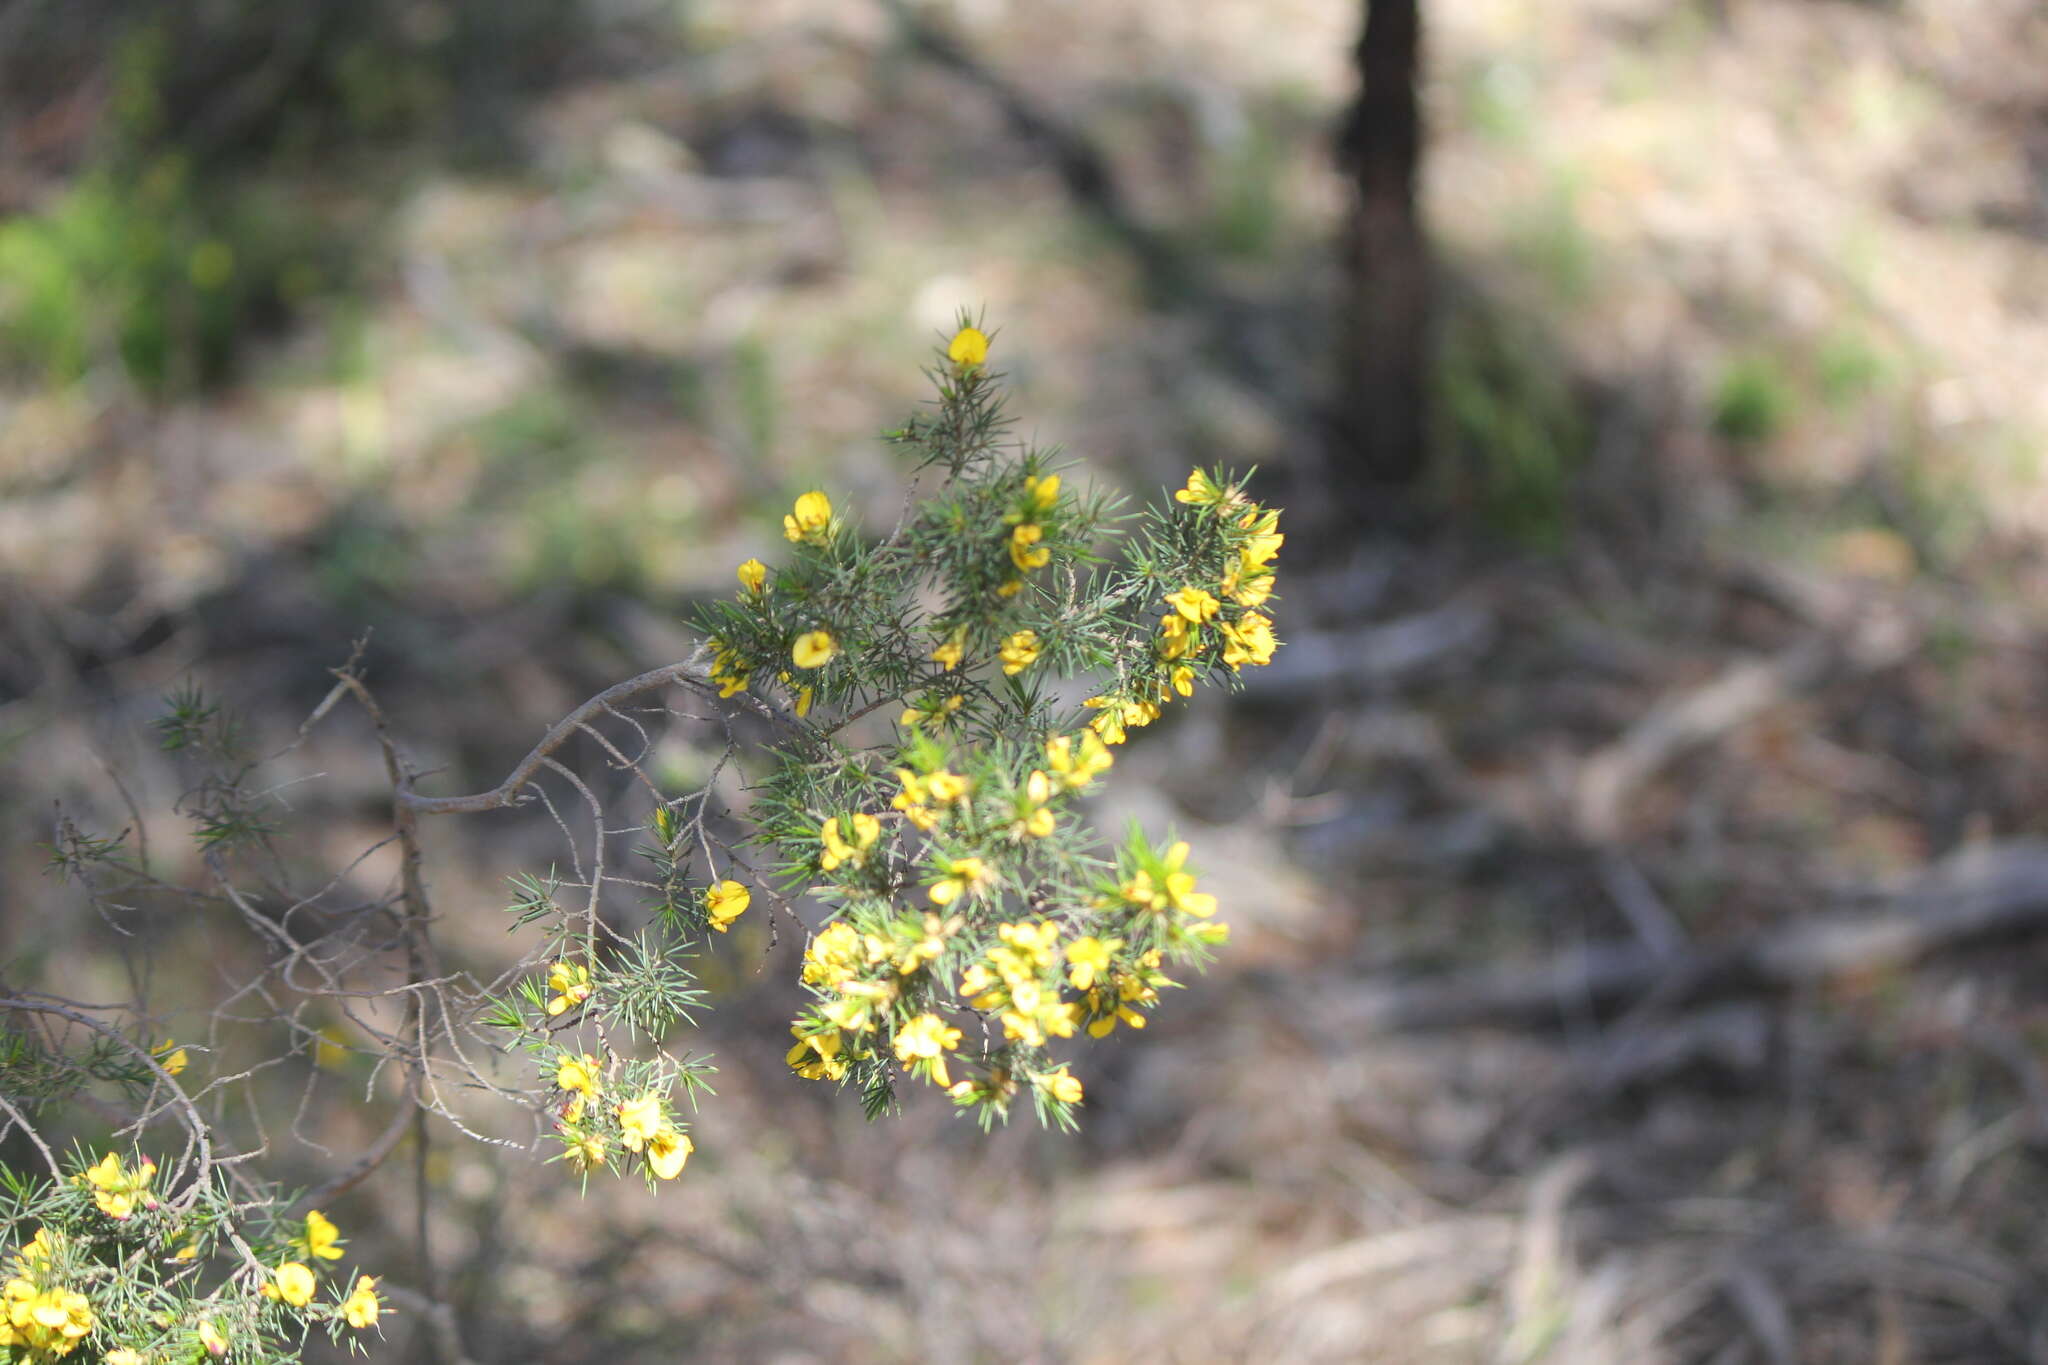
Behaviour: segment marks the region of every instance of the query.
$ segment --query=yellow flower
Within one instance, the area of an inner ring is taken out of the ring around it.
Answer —
[[[707,642],[715,654],[710,676],[711,681],[720,685],[720,698],[728,698],[747,689],[751,664],[722,641],[714,637]]]
[[[1259,667],[1269,663],[1277,645],[1270,619],[1256,612],[1247,612],[1236,624],[1224,623],[1221,628],[1226,641],[1222,660],[1235,671],[1246,662]]]
[[[24,1276],[30,1274],[36,1263],[47,1259],[55,1249],[55,1243],[47,1227],[38,1227],[34,1237],[20,1247],[16,1257],[17,1265]]]
[[[343,1256],[337,1226],[318,1210],[310,1210],[305,1217],[305,1230],[303,1236],[295,1236],[291,1244],[312,1259],[338,1260]]]
[[[940,663],[945,671],[950,671],[958,667],[964,655],[964,629],[955,631],[947,641],[934,648],[929,657],[932,661]]]
[[[792,648],[792,659],[798,668],[815,669],[822,667],[835,656],[839,648],[837,641],[828,631],[820,629],[808,632],[798,637]]]
[[[729,879],[720,881],[706,892],[705,907],[710,925],[715,930],[722,933],[727,931],[732,922],[750,906],[751,897],[749,889],[740,883]]]
[[[315,1293],[316,1283],[313,1273],[305,1264],[294,1261],[279,1265],[273,1273],[273,1282],[264,1285],[261,1291],[265,1297],[281,1301],[293,1307],[303,1307],[310,1303]]]
[[[1201,588],[1186,586],[1177,592],[1168,595],[1166,599],[1179,615],[1192,624],[1200,624],[1214,619],[1220,607],[1220,603],[1214,595]]]
[[[670,1126],[664,1126],[649,1139],[646,1160],[649,1168],[658,1179],[671,1180],[680,1174],[694,1149],[693,1139]]]
[[[1022,792],[1018,810],[1018,818],[1012,827],[1012,833],[1019,838],[1043,838],[1049,836],[1055,828],[1055,814],[1047,807],[1053,793],[1052,781],[1043,770],[1034,770],[1029,774]]]
[[[547,987],[555,993],[547,1000],[545,1008],[549,1016],[557,1016],[588,999],[592,991],[589,972],[586,966],[559,961],[552,965],[547,981]]]
[[[343,1316],[350,1327],[359,1330],[366,1329],[375,1325],[383,1308],[375,1289],[376,1279],[367,1275],[359,1277],[353,1289],[341,1306]]]
[[[153,1056],[157,1057],[164,1071],[172,1077],[176,1077],[186,1069],[189,1059],[186,1050],[176,1044],[174,1040],[167,1039],[153,1050]]]
[[[1013,578],[1005,581],[997,587],[996,592],[999,597],[1008,598],[1016,596],[1024,588],[1024,581],[1020,578]]]
[[[862,811],[847,817],[855,833],[851,843],[841,834],[841,819],[837,817],[825,822],[821,828],[821,837],[824,847],[820,857],[821,869],[829,872],[850,861],[856,867],[865,865],[868,853],[879,839],[880,825],[876,817]]]
[[[144,1159],[133,1172],[125,1170],[117,1153],[109,1152],[102,1160],[80,1175],[74,1176],[72,1182],[92,1186],[96,1205],[104,1214],[117,1220],[124,1220],[131,1215],[137,1205],[153,1208],[156,1202],[147,1190],[156,1170],[154,1162]]]
[[[225,1335],[208,1319],[202,1319],[197,1326],[198,1337],[202,1346],[208,1354],[217,1357],[224,1356],[229,1348],[229,1343]]]
[[[748,593],[758,594],[764,586],[767,574],[766,566],[757,558],[751,558],[738,566],[736,572],[739,581]]]
[[[1025,487],[1025,502],[1030,515],[1036,517],[1052,511],[1056,506],[1062,478],[1057,474],[1049,474],[1035,479],[1027,479]]]
[[[1098,977],[1108,972],[1111,954],[1124,943],[1120,938],[1100,939],[1091,936],[1076,939],[1067,946],[1065,954],[1069,980],[1076,989],[1086,991],[1093,987]]]
[[[1103,744],[1116,745],[1124,743],[1127,737],[1126,728],[1121,709],[1101,711],[1089,721],[1089,729]]]
[[[1203,471],[1198,468],[1191,470],[1186,486],[1174,494],[1175,499],[1181,503],[1208,506],[1220,506],[1232,497],[1231,490],[1218,484]]]
[[[986,363],[990,345],[988,337],[976,327],[962,327],[952,338],[947,349],[948,360],[964,370],[970,370]]]
[[[943,805],[957,801],[965,797],[971,789],[970,779],[941,769],[924,780],[924,787],[933,802]]]
[[[815,691],[811,685],[804,685],[797,690],[794,706],[795,714],[800,718],[806,717],[813,703]]]
[[[1035,631],[1026,629],[1015,633],[1005,638],[999,651],[1003,672],[1007,675],[1015,675],[1033,663],[1039,656],[1041,647]]]
[[[892,808],[902,812],[908,821],[922,831],[930,831],[938,825],[940,817],[925,804],[931,798],[924,779],[908,769],[896,769],[896,775],[903,788],[892,800]]]
[[[1139,869],[1122,888],[1124,898],[1135,905],[1155,911],[1176,910],[1198,917],[1207,917],[1215,912],[1218,903],[1213,895],[1195,892],[1195,877],[1182,870],[1190,850],[1186,841],[1178,841],[1169,848],[1162,860],[1162,877],[1156,878],[1146,869]]]
[[[24,1277],[10,1280],[0,1294],[6,1310],[0,1313],[0,1348],[23,1347],[30,1353],[24,1357],[8,1352],[9,1360],[40,1362],[70,1354],[81,1340],[94,1330],[95,1321],[90,1302],[78,1291],[52,1287],[42,1288]]]
[[[573,1169],[583,1174],[605,1166],[608,1158],[608,1151],[602,1134],[588,1132],[570,1133],[570,1142],[566,1150],[566,1158]]]
[[[1083,1097],[1083,1085],[1063,1066],[1055,1071],[1031,1076],[1032,1082],[1053,1099],[1064,1104],[1079,1104]]]
[[[105,1357],[105,1365],[145,1365],[145,1358],[138,1352],[130,1348],[122,1347],[109,1352]]]
[[[556,1080],[557,1086],[564,1091],[587,1096],[594,1096],[598,1088],[600,1069],[598,1058],[589,1054],[584,1054],[579,1057],[564,1057],[559,1064]]]
[[[991,872],[980,858],[972,856],[947,860],[944,866],[944,875],[930,888],[929,895],[932,902],[943,906],[951,903],[963,894],[978,891],[990,878]]]
[[[623,1132],[623,1145],[630,1151],[637,1152],[664,1127],[661,1096],[653,1091],[618,1105],[617,1112]]]
[[[1194,670],[1190,665],[1182,664],[1175,667],[1170,676],[1170,682],[1173,690],[1183,697],[1191,697],[1193,692]]]
[[[1080,735],[1078,751],[1073,737],[1061,735],[1048,739],[1045,748],[1048,763],[1056,777],[1070,790],[1084,788],[1113,765],[1113,758],[1098,735],[1089,730]]]
[[[960,1029],[947,1026],[939,1016],[926,1011],[899,1027],[894,1036],[893,1046],[896,1057],[908,1069],[921,1062],[927,1065],[930,1078],[939,1086],[950,1086],[951,1082],[946,1066],[944,1053],[956,1048],[962,1035]]]
[[[1043,539],[1043,530],[1039,525],[1026,523],[1016,526],[1012,532],[1009,544],[1009,554],[1013,563],[1020,572],[1030,572],[1048,563],[1051,555],[1050,549],[1038,543]]]
[[[796,501],[792,512],[783,518],[786,540],[797,542],[815,538],[829,526],[832,515],[832,508],[829,500],[823,492],[814,490],[801,495]]]
[[[841,1055],[843,1043],[841,1034],[837,1028],[815,1033],[806,1032],[806,1025],[800,1021],[792,1024],[792,1033],[799,1041],[786,1053],[786,1063],[805,1079],[841,1079],[847,1071],[847,1062]]]

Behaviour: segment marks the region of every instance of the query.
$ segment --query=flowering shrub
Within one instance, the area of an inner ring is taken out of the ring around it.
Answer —
[[[889,437],[932,488],[907,501],[888,536],[867,538],[825,490],[804,491],[781,520],[787,553],[736,566],[737,591],[700,609],[704,661],[667,665],[608,689],[557,724],[497,788],[467,796],[428,796],[352,660],[314,718],[351,699],[374,721],[391,781],[402,874],[375,917],[390,933],[370,946],[281,913],[257,918],[227,870],[234,849],[266,846],[278,829],[219,709],[187,692],[162,723],[167,748],[204,750],[217,765],[186,803],[218,881],[203,893],[260,923],[273,963],[263,982],[294,1053],[364,1053],[405,1076],[406,1099],[383,1138],[333,1182],[287,1200],[221,1158],[183,1080],[189,1049],[136,1037],[59,996],[12,990],[0,1005],[90,1041],[98,1059],[0,1030],[0,1080],[31,1080],[35,1105],[114,1078],[141,1111],[124,1134],[168,1113],[187,1128],[186,1151],[168,1171],[118,1146],[95,1158],[58,1159],[20,1107],[0,1107],[42,1150],[49,1175],[8,1174],[4,1207],[15,1257],[0,1338],[14,1360],[49,1361],[83,1348],[109,1360],[290,1359],[288,1343],[317,1327],[341,1338],[375,1328],[389,1306],[377,1278],[328,1265],[343,1253],[333,1224],[313,1208],[375,1170],[408,1131],[424,1152],[429,1114],[470,1132],[453,1093],[481,1088],[530,1106],[549,1157],[577,1175],[639,1173],[651,1186],[680,1177],[695,1147],[685,1113],[708,1088],[709,1061],[662,1045],[701,1003],[688,955],[753,918],[775,917],[806,938],[787,1061],[795,1077],[855,1087],[870,1117],[891,1108],[904,1081],[930,1084],[987,1127],[1025,1099],[1040,1122],[1071,1128],[1085,1095],[1076,1048],[1121,1028],[1142,1029],[1180,969],[1201,966],[1228,934],[1183,842],[1134,830],[1112,847],[1079,805],[1112,767],[1117,747],[1201,684],[1227,684],[1272,658],[1277,517],[1224,473],[1196,469],[1170,499],[1129,517],[1108,497],[1077,494],[1047,451],[1010,444],[987,334],[964,320],[933,372],[938,400]],[[570,842],[570,872],[518,877],[511,911],[532,949],[489,981],[438,965],[416,833],[421,819],[541,805]],[[155,882],[123,845],[64,825],[55,848],[58,869],[85,881],[102,907]],[[723,742],[701,790],[672,796],[644,767],[653,737],[643,718],[709,727]],[[592,743],[608,768],[635,775],[643,811],[625,820],[558,754]],[[529,1058],[523,1090],[478,1059],[478,1039]],[[549,791],[555,782],[591,816],[579,841]],[[404,970],[367,991],[379,947],[403,949]],[[378,992],[405,1001],[403,1020],[377,1019],[354,1002]],[[315,1030],[298,1019],[316,1001],[343,1021]],[[650,692],[683,698],[635,714],[619,709]],[[728,769],[749,779],[737,800],[719,781]],[[622,838],[638,839],[637,861],[617,857]]]

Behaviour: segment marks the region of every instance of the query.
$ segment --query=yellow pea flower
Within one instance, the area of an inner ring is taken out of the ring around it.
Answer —
[[[1203,471],[1198,468],[1191,470],[1186,486],[1174,494],[1175,500],[1182,503],[1213,507],[1221,505],[1231,497],[1230,489],[1218,484]]]
[[[649,1139],[647,1150],[647,1166],[659,1180],[671,1180],[680,1174],[694,1149],[694,1144],[690,1137],[669,1126],[664,1126]]]
[[[1010,598],[1021,592],[1024,586],[1024,580],[1020,578],[1013,578],[1005,581],[997,587],[996,592],[999,597]]]
[[[763,588],[767,575],[766,566],[757,558],[750,558],[737,567],[736,572],[738,579],[746,591],[751,594],[758,594]]]
[[[649,1092],[616,1107],[623,1132],[623,1145],[630,1151],[639,1152],[646,1142],[656,1136],[664,1126],[662,1097],[658,1093]]]
[[[1183,697],[1191,697],[1193,692],[1194,669],[1189,665],[1181,664],[1174,668],[1170,676],[1170,682],[1173,690]]]
[[[1079,1104],[1084,1096],[1081,1082],[1070,1074],[1065,1066],[1055,1071],[1031,1076],[1033,1083],[1054,1099],[1065,1104]]]
[[[990,346],[989,338],[977,328],[968,326],[957,331],[948,345],[947,356],[952,363],[964,370],[971,370],[986,363]]]
[[[159,1063],[167,1074],[175,1078],[186,1069],[189,1059],[186,1050],[176,1044],[174,1040],[167,1039],[153,1050],[152,1055],[159,1059]]]
[[[956,1048],[962,1036],[961,1029],[947,1026],[937,1014],[926,1012],[915,1017],[900,1027],[894,1035],[893,1046],[896,1057],[908,1069],[918,1062],[928,1063],[930,1079],[944,1088],[951,1085],[944,1054]]]
[[[224,1356],[229,1348],[228,1338],[208,1319],[202,1319],[197,1326],[198,1337],[203,1348],[210,1355],[216,1357]]]
[[[1177,592],[1168,595],[1166,599],[1179,615],[1192,624],[1200,624],[1214,619],[1220,608],[1220,603],[1214,595],[1203,589],[1192,586],[1186,586]]]
[[[1051,552],[1049,548],[1039,544],[1043,537],[1043,529],[1035,524],[1027,523],[1016,526],[1012,531],[1009,546],[1009,554],[1013,563],[1020,572],[1030,572],[1049,563]]]
[[[1090,936],[1084,936],[1067,945],[1065,955],[1070,983],[1078,990],[1090,990],[1098,978],[1107,974],[1112,953],[1124,944],[1121,938],[1100,939]]]
[[[557,1086],[562,1090],[581,1095],[594,1096],[598,1088],[601,1067],[597,1057],[586,1053],[578,1057],[564,1057],[559,1064],[556,1079]]]
[[[1026,629],[1015,633],[1005,638],[999,651],[1003,672],[1007,675],[1015,675],[1036,661],[1041,651],[1041,646],[1035,631]]]
[[[293,1261],[280,1265],[273,1271],[273,1281],[263,1286],[261,1292],[265,1297],[281,1301],[293,1307],[303,1307],[310,1303],[316,1290],[316,1282],[312,1271],[305,1264]]]
[[[581,1133],[574,1135],[566,1153],[566,1158],[573,1169],[583,1174],[606,1166],[609,1155],[603,1135],[595,1133]]]
[[[1026,480],[1025,494],[1027,506],[1034,516],[1042,515],[1053,510],[1056,506],[1062,478],[1057,474],[1049,474],[1038,478]]]
[[[351,1292],[341,1305],[343,1316],[350,1327],[359,1330],[367,1329],[375,1325],[383,1308],[375,1289],[376,1279],[369,1276],[360,1276]]]
[[[122,1347],[109,1352],[105,1358],[105,1365],[145,1365],[145,1357],[131,1348]]]
[[[825,493],[813,490],[803,494],[796,500],[792,513],[785,515],[783,522],[786,539],[793,542],[814,539],[829,527],[832,515],[832,506]]]
[[[799,636],[792,648],[792,659],[798,668],[815,669],[822,667],[835,656],[839,648],[837,641],[827,630],[817,629]]]
[[[829,872],[846,863],[864,867],[869,852],[880,837],[880,823],[874,815],[857,811],[847,818],[853,829],[853,838],[849,842],[841,832],[841,820],[837,816],[821,825],[821,839],[824,847],[820,857],[821,869]]]
[[[924,780],[924,786],[932,801],[940,805],[950,804],[965,797],[971,789],[971,779],[941,769]]]
[[[319,1210],[311,1210],[306,1213],[304,1234],[292,1238],[292,1245],[309,1257],[326,1260],[336,1260],[342,1257],[341,1241],[336,1225]]]
[[[1079,738],[1078,749],[1072,736],[1054,736],[1046,742],[1045,750],[1049,766],[1065,787],[1071,790],[1086,787],[1100,774],[1112,766],[1114,760],[1098,734],[1085,730]]]
[[[955,631],[947,641],[935,647],[928,657],[933,661],[940,663],[944,670],[950,671],[958,667],[964,656],[964,629]]]
[[[719,933],[727,932],[731,923],[751,905],[751,895],[748,887],[729,879],[720,881],[706,892],[705,906],[710,926]]]
[[[962,895],[978,891],[993,875],[981,858],[971,856],[946,860],[942,876],[929,890],[930,901],[943,906],[951,903]]]
[[[546,986],[555,993],[545,1002],[546,1013],[551,1017],[559,1015],[588,999],[593,990],[588,967],[559,960],[551,966]]]

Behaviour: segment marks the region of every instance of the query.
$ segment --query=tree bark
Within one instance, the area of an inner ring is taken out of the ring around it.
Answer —
[[[1352,192],[1344,249],[1348,277],[1337,419],[1340,434],[1330,461],[1334,484],[1349,494],[1363,496],[1378,488],[1412,482],[1423,469],[1428,444],[1426,374],[1429,302],[1429,257],[1417,201],[1423,130],[1418,88],[1421,51],[1419,0],[1366,0],[1362,34],[1354,55],[1362,87],[1339,135],[1338,158]]]

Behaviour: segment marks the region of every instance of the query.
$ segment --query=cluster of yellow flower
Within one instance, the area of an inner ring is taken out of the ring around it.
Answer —
[[[1157,1005],[1159,988],[1176,985],[1160,971],[1162,955],[1156,947],[1136,956],[1127,968],[1114,965],[1113,953],[1124,941],[1114,938],[1100,941],[1078,941],[1069,947],[1067,957],[1072,984],[1081,991],[1087,1031],[1091,1037],[1104,1038],[1121,1022],[1134,1029],[1144,1029],[1146,1021],[1139,1008]],[[1083,952],[1082,942],[1092,945]]]
[[[553,992],[545,1004],[546,1013],[552,1018],[586,1002],[593,990],[588,967],[558,960],[551,967],[547,980],[548,989]]]
[[[1286,537],[1277,531],[1279,512],[1254,505],[1236,489],[1218,483],[1197,468],[1175,498],[1219,517],[1229,542],[1228,561],[1214,590],[1188,583],[1163,597],[1167,610],[1160,618],[1152,650],[1158,667],[1152,683],[1091,698],[1084,705],[1099,712],[1089,725],[1108,745],[1125,742],[1128,730],[1150,724],[1174,696],[1191,697],[1199,663],[1209,654],[1236,673],[1246,664],[1268,665],[1278,644],[1270,618],[1253,609],[1270,599],[1275,579],[1272,563]]]
[[[1214,895],[1196,892],[1194,876],[1182,870],[1191,848],[1186,841],[1177,841],[1153,867],[1139,866],[1120,888],[1124,901],[1143,910],[1161,913],[1172,910],[1203,918],[1213,915],[1218,906]]]
[[[785,537],[792,542],[819,545],[830,543],[833,526],[833,509],[827,494],[813,489],[797,497],[791,512],[782,517]],[[730,642],[716,637],[707,642],[714,656],[709,678],[720,687],[720,698],[727,698],[747,690],[751,674],[758,664]],[[814,670],[825,666],[839,651],[839,642],[828,629],[815,628],[799,634],[790,645],[790,662],[799,669]],[[758,604],[766,593],[768,569],[758,558],[750,558],[735,568],[743,599]],[[799,716],[807,714],[813,695],[812,687],[797,687],[796,709]],[[777,672],[780,681],[795,686],[787,668]]]
[[[608,1106],[604,1102],[605,1079],[603,1063],[591,1053],[562,1055],[557,1065],[556,1086],[568,1096],[560,1110],[555,1128],[565,1143],[565,1156],[572,1168],[583,1174],[606,1167],[612,1159],[611,1137],[604,1128],[589,1120],[604,1111],[617,1119],[619,1145],[627,1152],[641,1156],[648,1171],[661,1181],[678,1177],[695,1148],[692,1139],[678,1128],[668,1114],[665,1095],[650,1089]]]
[[[1022,591],[1026,575],[1050,562],[1051,548],[1041,543],[1044,538],[1043,519],[1057,507],[1061,478],[1056,474],[1025,477],[1015,507],[1002,519],[1007,527],[1007,548],[1015,573],[996,588],[999,596],[1012,597]]]
[[[47,1229],[39,1228],[34,1238],[22,1246],[15,1259],[15,1274],[0,1290],[0,1348],[14,1348],[26,1355],[9,1357],[39,1362],[69,1355],[95,1328],[96,1322],[89,1300],[80,1292],[44,1282],[55,1244]]]
[[[1057,972],[1060,925],[1042,921],[1005,923],[997,927],[999,943],[990,947],[981,960],[971,964],[962,976],[959,988],[977,1010],[996,1011],[1007,1041],[1043,1048],[1048,1036],[1066,1038],[1074,1035],[1078,1020],[1078,1006],[1061,1000]]]
[[[859,1036],[877,1031],[903,990],[899,982],[925,968],[945,951],[947,942],[965,926],[964,917],[904,914],[884,926],[886,932],[864,933],[843,919],[822,929],[806,950],[802,974],[805,983],[837,996],[808,1016],[792,1022],[792,1035],[798,1040],[786,1057],[788,1064],[806,1079],[843,1079],[848,1062],[873,1055]],[[900,1060],[906,1058],[899,1028],[896,1037]]]
[[[306,1214],[302,1229],[292,1236],[290,1246],[298,1258],[281,1263],[272,1271],[272,1280],[261,1287],[263,1296],[298,1309],[310,1305],[317,1291],[317,1278],[308,1261],[339,1260],[343,1253],[337,1226],[317,1209]],[[339,1311],[350,1327],[360,1330],[374,1326],[382,1313],[388,1311],[375,1291],[376,1278],[360,1274],[351,1290],[339,1303]],[[201,1328],[218,1333],[209,1322]]]
[[[793,1024],[788,1064],[804,1078],[841,1080],[852,1060],[873,1055],[860,1036],[880,1030],[905,992],[902,981],[935,960],[966,921],[958,914],[945,921],[927,912],[921,925],[914,916],[899,916],[884,933],[864,932],[842,919],[821,930],[805,952],[803,981],[834,998]],[[978,1009],[996,1012],[1007,1042],[1042,1048],[1049,1037],[1071,1037],[1088,1016],[1079,1002],[1062,999],[1060,925],[1049,921],[1017,921],[996,926],[997,943],[965,969],[959,991]],[[1014,791],[990,793],[990,805],[1002,812],[1001,828],[1017,841],[1047,837],[1057,825],[1051,804],[1058,793],[1085,788],[1114,763],[1097,732],[1053,736],[1044,745],[1046,768],[1031,770]],[[1006,1101],[1016,1090],[1016,1077],[998,1067],[985,1079],[953,1081],[945,1061],[962,1036],[936,1013],[927,1010],[893,1027],[889,1046],[908,1072],[948,1088],[958,1102]],[[925,773],[899,767],[893,807],[909,825],[929,834],[952,816],[969,817],[974,788],[970,779],[941,767]],[[980,895],[995,884],[996,872],[983,857],[934,856],[928,898],[943,908]],[[881,833],[876,816],[856,813],[828,821],[821,831],[820,871],[831,872],[866,855]],[[1091,982],[1110,968],[1107,952],[1122,940],[1075,939],[1068,958],[1079,981]],[[1082,1085],[1063,1068],[1027,1074],[1026,1079],[1057,1100],[1077,1103]],[[1154,991],[1130,999],[1156,1002]],[[1191,882],[1174,888],[1186,898]]]
[[[102,1160],[71,1179],[74,1184],[92,1187],[96,1206],[108,1216],[117,1220],[127,1219],[137,1206],[154,1209],[157,1201],[149,1188],[157,1169],[154,1162],[144,1157],[133,1170],[126,1169],[117,1153],[108,1152]]]

